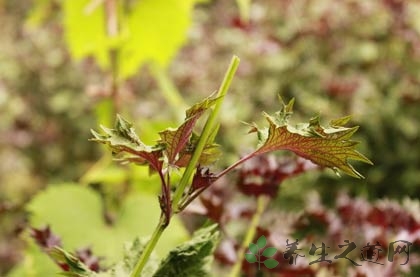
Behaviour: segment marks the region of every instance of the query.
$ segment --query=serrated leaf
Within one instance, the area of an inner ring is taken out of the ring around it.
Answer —
[[[163,163],[161,159],[162,155],[162,149],[158,146],[149,146],[143,143],[138,137],[131,123],[130,123],[119,115],[117,117],[114,129],[111,129],[101,126],[101,130],[106,134],[102,135],[93,130],[90,130],[94,137],[90,140],[105,144],[110,147],[114,154],[122,154],[122,157],[118,160],[125,162],[133,162],[141,165],[148,164],[151,170],[160,171],[162,168]]]
[[[256,155],[279,150],[288,150],[321,166],[330,168],[334,170],[338,169],[351,176],[358,178],[364,178],[361,174],[355,170],[349,162],[349,160],[356,160],[371,164],[373,163],[362,154],[355,150],[355,148],[358,142],[350,140],[351,136],[357,131],[358,127],[342,127],[349,121],[349,117],[344,117],[330,122],[328,129],[321,126],[318,117],[312,118],[308,124],[300,124],[296,127],[291,126],[287,121],[292,113],[293,99],[287,106],[282,102],[283,108],[273,116],[264,114],[269,124],[268,129],[260,129],[254,124],[249,132],[257,132],[260,146],[254,154]]]
[[[279,263],[277,260],[271,258],[269,259],[268,259],[264,261],[264,265],[269,269],[272,269],[276,267]]]
[[[255,255],[251,253],[246,253],[245,255],[245,259],[250,263],[254,263],[258,260],[257,259]]]
[[[209,276],[209,268],[213,252],[218,242],[219,234],[216,224],[207,227],[199,230],[194,233],[191,240],[182,244],[170,252],[166,258],[162,261],[157,272],[152,276],[157,277],[173,276],[186,277],[194,277]]]
[[[194,190],[200,189],[204,187],[208,187],[217,179],[215,174],[211,173],[209,169],[208,168],[206,169],[199,167],[194,174],[191,186],[191,189]]]
[[[266,245],[266,238],[263,234],[262,236],[258,238],[257,243],[257,244],[259,248],[260,249],[264,248]]]
[[[49,250],[55,247],[60,247],[61,245],[61,239],[55,234],[51,232],[50,226],[45,226],[47,227],[36,229],[38,228],[31,228],[30,233],[30,235],[40,247],[46,250]]]
[[[159,143],[164,146],[164,152],[170,165],[175,165],[177,160],[180,160],[179,155],[181,151],[188,152],[184,150],[189,142],[191,143],[190,139],[193,133],[193,129],[197,122],[197,121],[206,110],[216,103],[217,99],[211,96],[206,98],[202,101],[196,104],[189,108],[186,112],[186,117],[184,122],[177,128],[169,128],[159,133],[161,139]],[[176,164],[179,166],[180,163]]]
[[[100,126],[104,134],[100,134],[92,129],[91,131],[94,137],[90,141],[95,141],[107,145],[118,158],[115,159],[125,163],[129,162],[141,165],[148,164],[151,171],[161,171],[165,161],[169,166],[184,167],[187,165],[198,142],[198,136],[192,132],[197,122],[197,121],[203,114],[207,110],[217,102],[219,99],[211,95],[200,102],[196,103],[186,111],[185,121],[177,128],[167,128],[166,130],[159,132],[160,139],[155,146],[148,146],[140,140],[135,131],[132,124],[119,115],[117,117],[114,129],[112,129]],[[212,143],[208,143],[204,148],[199,160],[199,165],[208,165],[216,160],[220,156],[219,145]]]
[[[262,255],[265,257],[270,257],[274,255],[277,251],[277,249],[273,247],[268,247],[263,251]]]

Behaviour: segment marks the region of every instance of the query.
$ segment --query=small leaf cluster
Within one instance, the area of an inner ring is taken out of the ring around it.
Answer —
[[[186,110],[184,122],[176,128],[168,128],[158,133],[160,137],[154,146],[147,145],[141,141],[135,132],[132,124],[118,115],[114,130],[101,125],[104,135],[92,130],[93,137],[92,141],[100,142],[107,145],[120,162],[133,163],[140,165],[148,165],[151,173],[157,173],[160,178],[162,190],[162,194],[159,198],[160,205],[166,221],[165,224],[168,225],[173,212],[172,207],[173,204],[178,205],[178,203],[173,203],[173,196],[171,193],[171,174],[174,169],[184,168],[188,166],[196,149],[199,142],[200,136],[193,132],[197,122],[204,113],[219,101],[218,97],[211,95]],[[214,162],[221,155],[217,144],[212,142],[216,133],[215,128],[205,143],[198,159],[198,167],[206,166]],[[208,171],[206,175],[200,175],[201,170],[198,170],[193,179],[190,194],[196,189],[210,185],[214,179]],[[181,202],[188,201],[183,199]]]

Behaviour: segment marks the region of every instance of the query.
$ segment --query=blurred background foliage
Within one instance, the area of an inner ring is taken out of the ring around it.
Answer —
[[[332,171],[312,172],[283,183],[276,205],[286,209],[297,209],[304,206],[306,190],[318,190],[323,202],[332,204],[341,189],[372,200],[383,198],[401,199],[408,196],[416,200],[420,195],[420,145],[419,141],[420,99],[420,2],[413,0],[349,0],[343,1],[323,0],[209,1],[196,0],[178,1],[127,0],[123,1],[68,0],[0,1],[0,187],[0,275],[6,274],[18,261],[27,261],[28,254],[37,252],[27,242],[24,230],[28,224],[56,223],[69,248],[87,246],[73,242],[70,234],[102,213],[103,220],[98,223],[124,230],[116,241],[130,240],[136,233],[135,227],[122,227],[118,222],[130,196],[154,198],[159,189],[145,168],[118,165],[96,145],[89,142],[89,129],[101,124],[112,126],[116,111],[135,123],[143,141],[152,143],[157,137],[157,131],[176,124],[183,115],[184,107],[216,90],[231,56],[236,53],[241,59],[241,65],[225,104],[218,141],[227,157],[216,164],[217,169],[226,166],[253,147],[255,141],[239,121],[262,121],[261,111],[273,112],[278,109],[277,94],[286,99],[296,97],[296,122],[320,113],[325,121],[348,114],[353,115],[352,123],[361,126],[356,138],[361,141],[360,150],[374,162],[375,166],[355,165],[366,179],[337,178]],[[99,212],[69,227],[53,214],[33,211],[61,209],[70,210],[84,202],[90,202],[88,209]],[[83,191],[69,192],[67,205],[41,200],[69,182],[79,183]],[[102,250],[100,240],[106,240],[107,234],[97,238],[91,245],[102,255],[119,250],[119,243]],[[174,225],[181,237],[170,239],[166,251],[189,236],[178,220]],[[139,221],[141,226],[155,224],[144,223],[135,209],[128,208],[126,221]],[[89,196],[92,189],[100,193],[97,200],[86,200]],[[151,231],[149,226],[137,230],[139,235],[147,235]],[[18,267],[13,274],[22,273]]]

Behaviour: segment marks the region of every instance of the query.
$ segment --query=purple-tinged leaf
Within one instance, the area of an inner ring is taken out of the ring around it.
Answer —
[[[170,165],[175,165],[177,160],[179,159],[179,155],[184,149],[189,141],[192,134],[197,121],[206,110],[216,103],[217,99],[211,96],[194,105],[186,111],[186,117],[184,122],[177,128],[169,128],[159,133],[161,138],[160,142],[158,143],[164,146],[164,152]]]
[[[50,228],[51,227],[47,226],[46,227],[38,229],[34,228],[31,228],[30,233],[30,235],[41,248],[48,250],[53,248],[57,246],[60,247],[61,245],[61,239],[56,235],[52,233]]]
[[[283,103],[281,111],[272,116],[264,114],[269,124],[268,129],[260,129],[254,124],[249,132],[257,132],[260,146],[254,153],[256,155],[279,150],[288,150],[321,166],[330,168],[336,171],[338,169],[351,176],[358,178],[364,178],[361,174],[355,170],[349,162],[349,160],[356,160],[371,164],[371,161],[354,149],[358,142],[350,140],[351,136],[357,131],[358,126],[349,128],[342,126],[349,121],[349,117],[346,117],[331,121],[329,127],[325,128],[321,126],[318,117],[312,118],[309,123],[294,127],[289,124],[288,120],[292,113],[293,104],[293,100],[286,105]]]

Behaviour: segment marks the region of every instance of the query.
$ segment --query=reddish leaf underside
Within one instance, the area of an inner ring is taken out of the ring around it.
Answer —
[[[161,153],[162,149],[158,146],[153,146],[155,147],[145,145],[138,137],[131,124],[120,116],[118,114],[114,130],[101,126],[101,130],[106,134],[102,135],[93,130],[90,130],[94,137],[90,140],[99,142],[109,146],[114,154],[123,154],[118,160],[125,162],[134,162],[142,165],[148,163],[151,170],[160,171],[162,168]]]
[[[193,130],[198,120],[206,110],[216,103],[218,99],[211,96],[198,103],[194,105],[186,111],[186,117],[184,122],[177,128],[169,128],[159,133],[161,138],[159,142],[160,144],[164,145],[167,158],[170,165],[175,165],[180,166],[180,164],[176,162],[181,158],[179,155],[186,147],[191,140],[190,139],[193,133]]]

